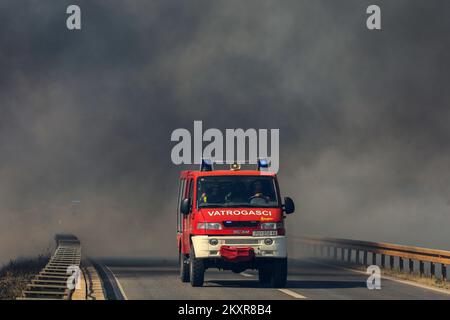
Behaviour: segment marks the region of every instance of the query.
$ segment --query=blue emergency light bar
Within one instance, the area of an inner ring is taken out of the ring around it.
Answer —
[[[260,172],[262,168],[268,169],[270,164],[270,161],[266,159],[258,159],[257,163],[258,167],[258,169]]]
[[[213,169],[213,163],[211,159],[202,159],[200,170],[201,171],[212,171]]]

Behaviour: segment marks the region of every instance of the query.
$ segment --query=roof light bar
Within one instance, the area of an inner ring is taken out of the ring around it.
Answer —
[[[270,164],[270,161],[266,159],[258,159],[257,163],[258,167],[258,171],[261,171],[261,169],[268,169]]]
[[[210,159],[202,159],[201,165],[200,167],[200,171],[213,171],[213,161]]]
[[[241,165],[238,163],[236,162],[230,165],[230,170],[235,171],[237,171],[241,169]]]

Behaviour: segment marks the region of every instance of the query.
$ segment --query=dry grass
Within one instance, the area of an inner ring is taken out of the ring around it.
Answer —
[[[45,266],[49,259],[49,256],[38,256],[37,258],[33,258],[12,260],[0,269],[0,300],[10,300],[19,297],[22,291],[35,275]]]
[[[384,269],[386,270],[382,270],[382,274],[404,280],[414,281],[415,282],[425,285],[436,287],[441,289],[450,290],[450,284],[447,282],[445,282],[441,279],[433,278],[430,276],[423,276],[421,277],[417,274],[413,274],[397,271],[399,270],[392,270]]]

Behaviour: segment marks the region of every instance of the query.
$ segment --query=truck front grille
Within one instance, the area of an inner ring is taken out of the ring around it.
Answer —
[[[223,224],[225,227],[232,228],[255,228],[259,226],[259,221],[224,221]]]

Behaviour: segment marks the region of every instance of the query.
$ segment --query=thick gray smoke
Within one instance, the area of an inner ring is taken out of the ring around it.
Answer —
[[[175,255],[175,209],[178,169],[170,161],[170,132],[179,127],[192,128],[193,120],[203,120],[204,127],[231,128],[280,128],[280,180],[283,194],[292,196],[297,203],[297,212],[288,219],[290,234],[313,234],[424,245],[450,249],[447,227],[450,222],[450,109],[449,72],[450,26],[448,1],[377,1],[382,9],[382,31],[369,31],[365,28],[366,10],[371,1],[260,0],[186,1],[77,1],[82,11],[82,31],[72,32],[65,28],[66,8],[73,1],[27,0],[3,0],[0,8],[0,261],[45,249],[54,233],[63,231],[77,233],[92,255]]]

